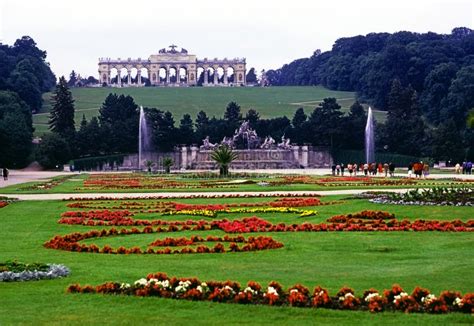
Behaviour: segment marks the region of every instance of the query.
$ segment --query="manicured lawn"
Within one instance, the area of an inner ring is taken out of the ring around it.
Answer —
[[[174,115],[175,121],[179,121],[183,114],[189,113],[193,119],[199,111],[204,110],[210,117],[214,116],[219,117],[223,116],[225,108],[230,101],[236,101],[241,107],[244,113],[251,108],[256,109],[262,118],[276,117],[286,115],[291,119],[296,109],[303,107],[308,115],[325,97],[335,97],[346,112],[354,101],[356,95],[352,92],[333,91],[320,87],[249,87],[209,88],[196,87],[182,88],[149,87],[145,88],[73,88],[72,91],[75,101],[76,115],[76,125],[78,126],[84,114],[87,119],[98,115],[98,109],[109,93],[123,94],[132,96],[137,104],[171,111]],[[34,115],[33,119],[38,135],[45,131],[44,127],[48,121],[48,113],[51,107],[50,100],[51,94],[47,92],[44,96],[44,102],[42,113]],[[380,121],[385,120],[385,112],[375,111],[375,118]]]
[[[266,233],[285,245],[281,249],[251,252],[215,254],[177,255],[113,255],[69,252],[44,248],[42,244],[55,235],[102,228],[57,224],[61,212],[77,209],[67,208],[65,201],[24,202],[14,203],[0,210],[0,261],[11,259],[67,264],[73,272],[68,278],[24,283],[0,283],[0,324],[24,323],[113,324],[160,323],[187,324],[191,321],[198,324],[270,323],[275,324],[395,324],[407,323],[427,324],[474,323],[473,316],[458,314],[440,315],[389,313],[376,314],[318,309],[255,306],[181,301],[166,299],[75,294],[66,294],[65,289],[70,283],[97,284],[109,281],[132,282],[152,272],[166,272],[169,276],[188,277],[196,276],[203,280],[235,280],[243,283],[252,280],[266,284],[273,279],[288,287],[299,282],[311,288],[319,284],[334,293],[344,286],[351,286],[357,293],[373,287],[381,291],[398,282],[409,293],[418,285],[429,289],[436,294],[443,290],[453,289],[468,293],[474,291],[474,281],[471,276],[474,265],[473,253],[474,237],[473,233],[409,232],[306,232]],[[319,215],[302,219],[290,214],[255,214],[271,222],[300,223],[306,221],[318,223],[333,215],[364,210],[386,210],[396,214],[397,218],[452,219],[472,220],[472,207],[420,207],[371,204],[363,200],[349,200],[339,204],[315,207]],[[211,235],[225,235],[222,230],[122,236],[94,239],[93,243],[131,246],[136,245],[143,246],[156,239],[168,236]],[[257,202],[273,200],[268,198],[175,200],[180,202],[193,203]],[[163,218],[176,221],[176,216],[161,217],[157,214],[138,214],[135,218]],[[228,214],[221,217],[238,218],[249,214]],[[341,200],[344,196],[322,198],[324,200]]]

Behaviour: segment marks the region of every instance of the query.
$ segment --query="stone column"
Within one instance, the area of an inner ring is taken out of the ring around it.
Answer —
[[[127,85],[130,86],[131,84],[131,70],[128,70],[127,68]]]
[[[141,70],[137,70],[137,83],[140,87],[142,83],[141,74]]]
[[[170,82],[170,67],[168,64],[166,67],[166,84],[169,84]]]
[[[216,67],[212,67],[214,68],[214,84],[217,85],[218,85],[218,72]]]
[[[293,150],[293,154],[295,161],[300,162],[299,156],[299,152],[300,146],[296,145],[294,145],[292,146]]]
[[[228,83],[227,68],[224,68],[223,81],[224,85],[227,85]]]
[[[117,72],[117,84],[120,88],[122,85],[122,81],[120,71],[119,69]]]
[[[190,160],[191,160],[189,163],[190,166],[194,163],[196,162],[197,156],[198,147],[196,145],[192,145],[191,148],[191,156]]]
[[[301,147],[302,151],[301,159],[300,163],[304,168],[308,167],[308,147],[309,146],[305,145]]]
[[[186,169],[188,165],[187,160],[187,147],[183,145],[181,148],[181,168],[184,169],[182,168]]]
[[[208,84],[208,70],[209,69],[205,68],[204,73],[204,79],[203,84],[206,85]]]

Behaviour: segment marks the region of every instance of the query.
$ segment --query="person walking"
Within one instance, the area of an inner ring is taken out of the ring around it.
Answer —
[[[348,171],[350,175],[350,177],[352,177],[353,171],[353,166],[350,162],[347,166]]]
[[[472,171],[473,163],[470,161],[469,160],[466,164],[466,174],[471,175]]]
[[[6,181],[8,180],[9,171],[5,166],[2,170],[2,174],[5,182]]]
[[[395,165],[393,162],[390,162],[389,165],[389,169],[390,177],[394,177]]]
[[[409,163],[408,168],[408,177],[410,178],[412,177],[413,169],[413,164],[411,163]]]
[[[338,177],[340,174],[341,167],[338,163],[336,166],[336,171]]]
[[[379,174],[381,175],[383,172],[383,167],[382,163],[378,163],[377,167],[378,171],[378,175]]]
[[[331,166],[332,176],[335,176],[336,170],[336,165],[334,164]]]
[[[461,166],[459,163],[456,163],[455,168],[455,172],[456,174],[460,174]]]
[[[363,165],[364,175],[367,176],[368,174],[369,166],[370,165],[366,163]]]
[[[427,178],[427,177],[429,174],[430,167],[429,166],[426,162],[423,166],[423,177],[426,178]]]
[[[384,163],[383,168],[385,177],[389,176],[388,175],[389,168],[389,164],[388,163]]]
[[[344,171],[345,167],[343,163],[340,164],[341,170],[341,176],[344,176]]]

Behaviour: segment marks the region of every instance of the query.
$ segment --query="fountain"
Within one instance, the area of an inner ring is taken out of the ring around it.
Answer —
[[[365,129],[365,145],[366,163],[373,163],[375,159],[374,138],[374,127],[373,116],[371,107],[369,107],[368,112],[367,123]]]
[[[139,142],[138,165],[138,170],[140,170],[143,164],[144,153],[150,152],[151,150],[151,143],[150,136],[146,119],[146,115],[142,106],[140,106],[139,127]]]

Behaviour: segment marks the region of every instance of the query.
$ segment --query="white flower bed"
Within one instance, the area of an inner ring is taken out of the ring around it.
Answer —
[[[32,271],[12,272],[8,271],[0,272],[0,282],[4,282],[19,281],[19,282],[44,279],[51,279],[68,276],[70,273],[70,269],[64,265],[58,264],[48,264],[49,268],[47,271]]]

